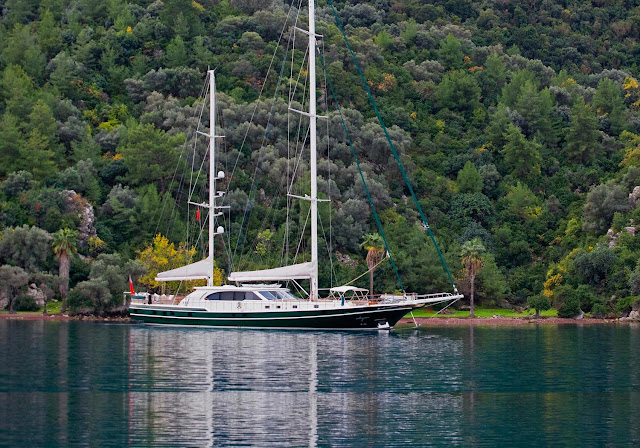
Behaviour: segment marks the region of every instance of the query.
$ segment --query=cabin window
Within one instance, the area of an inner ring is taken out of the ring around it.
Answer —
[[[245,295],[244,300],[262,300],[253,292],[249,291],[244,293]]]
[[[319,308],[319,305],[314,305],[314,308]]]
[[[220,295],[220,293],[216,293],[218,292],[211,294],[205,298],[207,299],[205,300],[221,300]]]
[[[234,295],[235,295],[234,291],[226,291],[220,293],[220,300],[227,301],[233,301],[234,299]]]
[[[293,305],[294,310],[295,309],[299,307],[297,305]]]
[[[267,309],[270,309],[270,305],[268,305],[263,308]]]
[[[246,299],[245,294],[247,294],[243,291],[237,291],[235,292],[234,293],[234,300],[237,301],[242,301]]]
[[[265,298],[269,300],[273,300],[278,298],[273,292],[269,291],[260,291],[260,294],[264,296]]]

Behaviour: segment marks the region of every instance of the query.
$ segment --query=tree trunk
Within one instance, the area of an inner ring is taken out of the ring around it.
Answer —
[[[373,287],[374,283],[373,276],[373,270],[371,270],[370,273],[370,286],[369,290],[370,294],[370,300],[374,301],[373,300]]]
[[[535,311],[535,317],[537,320],[540,316],[540,312],[539,309],[536,308]]]
[[[59,267],[60,285],[59,289],[62,301],[61,313],[65,313],[67,309],[67,296],[68,292],[69,280],[70,258],[68,254],[64,253],[59,256]]]
[[[13,306],[15,300],[11,295],[9,298],[8,306],[9,314],[16,314],[16,311],[14,311]]]
[[[471,275],[470,278],[470,310],[469,317],[471,318],[475,318],[474,305],[475,280],[475,275]]]

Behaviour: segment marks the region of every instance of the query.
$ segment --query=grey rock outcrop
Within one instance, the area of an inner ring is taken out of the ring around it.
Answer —
[[[4,290],[0,290],[0,310],[5,310],[9,302],[7,292]]]
[[[32,297],[38,306],[44,306],[46,297],[43,291],[36,286],[36,284],[32,283],[31,282],[28,287],[26,294]]]
[[[637,208],[640,204],[640,186],[635,186],[633,190],[629,195],[629,204],[633,210],[634,209]]]

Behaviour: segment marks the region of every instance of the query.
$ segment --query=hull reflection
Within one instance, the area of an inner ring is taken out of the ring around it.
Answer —
[[[321,332],[243,331],[214,332],[159,328],[132,327],[130,332],[131,366],[129,389],[137,391],[129,394],[129,433],[134,444],[153,443],[143,435],[167,436],[173,432],[180,432],[183,442],[213,446],[239,445],[264,446],[325,446],[329,444],[358,444],[364,429],[367,440],[386,440],[394,445],[391,434],[410,443],[429,440],[427,431],[411,432],[401,428],[415,418],[415,411],[436,415],[456,415],[463,406],[462,397],[454,394],[415,393],[407,383],[406,395],[390,391],[404,381],[414,381],[404,375],[416,375],[411,364],[389,360],[382,351],[389,341],[410,345],[412,337],[398,337],[387,333],[365,334],[330,334]],[[461,342],[443,338],[434,342],[434,352],[462,352]],[[447,438],[452,441],[458,439],[448,422]],[[178,371],[183,378],[175,378]]]

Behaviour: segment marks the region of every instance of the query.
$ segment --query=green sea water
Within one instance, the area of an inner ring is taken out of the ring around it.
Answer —
[[[316,332],[158,328],[124,324],[0,320],[0,447],[93,446],[197,446],[381,446],[640,446],[640,326],[634,324],[432,328],[402,332]]]

